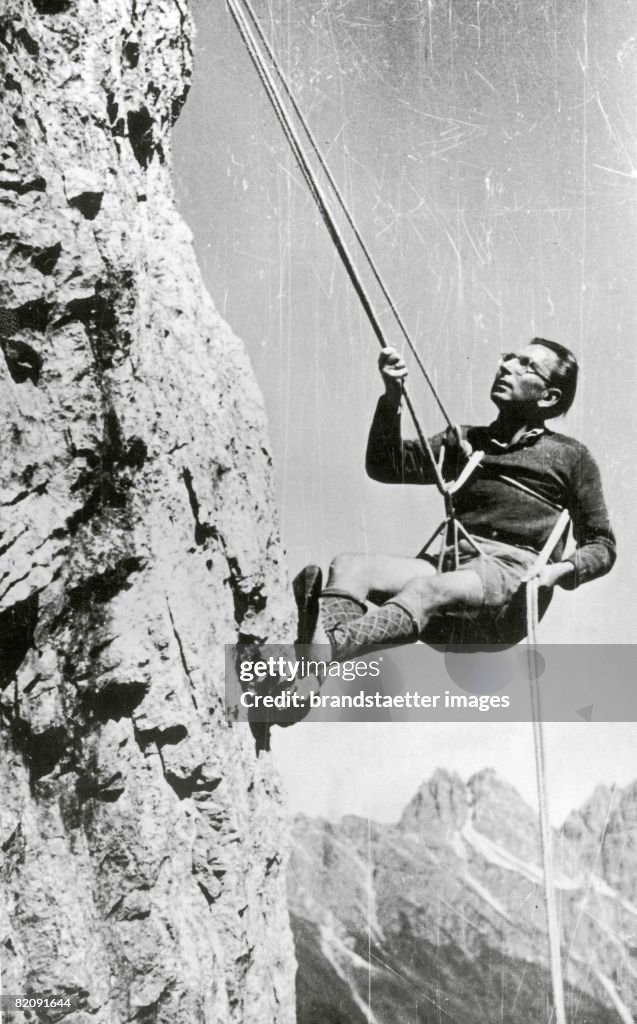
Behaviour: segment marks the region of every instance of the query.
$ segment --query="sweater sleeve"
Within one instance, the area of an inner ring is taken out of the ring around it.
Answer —
[[[401,434],[401,410],[383,394],[378,402],[369,433],[366,457],[366,471],[371,479],[384,483],[419,484],[431,484],[435,482],[435,475],[429,459],[417,440],[403,440]],[[444,435],[440,434],[430,439],[434,455],[438,456]]]
[[[573,576],[562,584],[567,589],[574,589],[583,583],[606,574],[612,567],[616,559],[616,542],[605,503],[598,466],[586,448],[581,446],[571,485],[568,508],[572,518],[574,536],[577,546],[575,553],[569,558],[575,569]]]

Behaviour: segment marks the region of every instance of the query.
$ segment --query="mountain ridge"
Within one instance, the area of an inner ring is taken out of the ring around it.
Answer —
[[[362,1019],[377,1024],[458,1024],[549,1020],[551,999],[537,815],[510,783],[488,768],[463,781],[457,773],[439,768],[420,786],[395,824],[385,824],[350,815],[336,823],[300,815],[294,818],[289,900],[299,964],[297,987],[298,1024],[339,1024]],[[552,830],[569,1024],[605,1024],[632,1021],[637,993],[637,904],[629,860],[637,837],[637,785],[623,789],[600,787],[558,827]]]

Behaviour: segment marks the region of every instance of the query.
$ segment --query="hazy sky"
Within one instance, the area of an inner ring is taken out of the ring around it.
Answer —
[[[573,346],[583,366],[580,394],[562,429],[587,443],[600,463],[621,551],[611,576],[555,601],[543,631],[544,642],[635,643],[635,432],[636,218],[637,156],[634,137],[637,43],[634,2],[570,0],[259,0],[254,4],[407,322],[453,416],[464,423],[492,419],[487,389],[498,353],[539,334]],[[418,550],[441,515],[436,496],[422,489],[385,487],[366,480],[362,466],[366,434],[377,391],[377,345],[304,186],[222,1],[196,4],[198,33],[194,87],[175,134],[176,183],[181,208],[193,231],[200,265],[217,306],[246,345],[266,400],[277,473],[283,532],[291,573],[310,560],[326,565],[338,550],[383,550],[411,554]],[[426,725],[369,727],[315,725],[275,733],[275,750],[290,780],[293,806],[333,813],[367,805],[384,817],[398,794],[409,794],[437,763],[454,763],[465,774],[492,762],[527,791],[533,768],[529,725],[500,735],[495,726],[432,729]],[[549,739],[564,808],[597,778],[633,778],[630,727],[555,727]],[[434,432],[441,421],[416,373],[410,387],[423,421]]]

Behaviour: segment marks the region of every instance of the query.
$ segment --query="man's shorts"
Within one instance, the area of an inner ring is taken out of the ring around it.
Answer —
[[[461,539],[458,544],[459,556],[458,569],[474,571],[482,581],[484,594],[483,607],[490,608],[501,607],[509,602],[519,589],[538,558],[537,552],[496,541],[477,537],[476,541],[484,553],[479,553],[468,541]],[[448,547],[443,560],[443,571],[451,571],[455,568],[453,549]],[[428,560],[436,564],[437,560],[425,555]]]

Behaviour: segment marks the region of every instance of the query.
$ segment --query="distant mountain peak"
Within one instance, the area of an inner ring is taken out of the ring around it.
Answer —
[[[444,769],[436,769],[432,776],[422,785],[405,809],[399,823],[399,827],[404,830],[413,831],[439,826],[460,830],[468,818],[469,802],[466,785],[458,774]]]
[[[473,774],[469,779],[467,785],[474,797],[490,797],[495,795],[524,803],[523,799],[518,790],[501,776],[493,767],[487,767]]]

